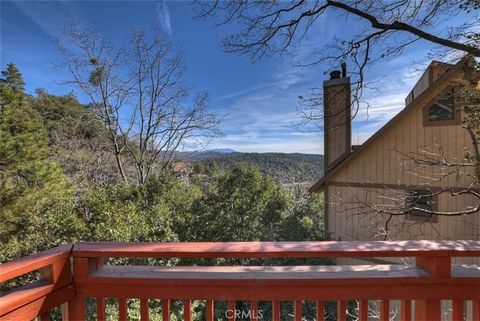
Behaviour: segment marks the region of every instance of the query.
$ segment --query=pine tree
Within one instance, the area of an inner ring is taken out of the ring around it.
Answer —
[[[6,70],[2,71],[3,79],[1,79],[1,83],[6,85],[10,87],[15,94],[19,94],[24,92],[25,88],[25,83],[22,75],[18,68],[17,68],[15,64],[11,63],[9,63]]]
[[[41,118],[37,112],[28,105],[24,94],[15,94],[13,88],[3,82],[0,88],[0,98],[2,105],[0,112],[0,242],[2,246],[0,252],[0,262],[7,261],[26,254],[63,243],[70,242],[74,239],[81,224],[77,218],[73,208],[73,191],[67,182],[64,174],[60,167],[49,158],[48,137]]]

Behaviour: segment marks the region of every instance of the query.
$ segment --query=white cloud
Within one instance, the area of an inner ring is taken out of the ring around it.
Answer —
[[[325,25],[319,25],[317,30],[307,42],[303,42],[301,47],[294,48],[290,53],[291,63],[282,62],[272,73],[270,81],[237,91],[217,99],[217,103],[228,104],[228,114],[224,125],[228,130],[235,129],[232,133],[227,132],[227,136],[219,144],[226,148],[230,144],[258,151],[268,151],[274,149],[293,151],[323,152],[323,136],[322,132],[306,133],[300,133],[294,125],[300,121],[301,117],[296,111],[299,95],[304,95],[307,90],[313,87],[319,87],[326,78],[325,73],[329,65],[315,65],[304,68],[298,67],[292,67],[292,63],[305,64],[311,62],[313,58],[317,57],[319,38],[324,42],[333,37],[337,24],[332,24],[323,20]],[[367,73],[368,80],[376,84],[379,90],[365,90],[363,98],[370,105],[368,109],[364,107],[360,110],[353,123],[352,138],[354,144],[361,144],[404,108],[404,99],[415,83],[421,72],[412,68],[412,65],[425,64],[427,55],[425,50],[419,49],[405,54],[395,59],[378,64]],[[276,141],[275,136],[283,137]]]
[[[167,5],[164,0],[161,0],[157,1],[157,8],[158,18],[160,25],[166,33],[171,36],[172,34],[172,29],[170,15]]]
[[[302,136],[296,137],[294,136],[283,139],[279,138],[267,139],[263,139],[259,140],[251,137],[248,133],[244,135],[229,135],[226,137],[218,140],[211,146],[214,148],[232,148],[241,152],[276,152],[295,153],[295,152],[302,153],[314,153],[318,154],[323,152],[323,139],[318,136]]]
[[[352,135],[352,144],[358,145],[364,142],[397,114],[405,107],[405,98],[411,90],[420,76],[426,66],[429,62],[425,51],[420,50],[403,56],[383,64],[382,68],[384,75],[379,75],[372,81],[381,85],[380,91],[370,91],[365,94],[365,100],[370,106],[368,109],[364,107],[360,109],[353,122]]]

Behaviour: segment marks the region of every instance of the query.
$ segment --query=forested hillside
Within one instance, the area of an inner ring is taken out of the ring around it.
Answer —
[[[264,174],[272,177],[277,181],[283,184],[313,183],[316,180],[321,177],[323,173],[324,163],[323,155],[292,153],[294,154],[278,153],[240,153],[236,152],[211,159],[200,160],[195,162],[194,169],[195,173],[201,173],[211,175],[217,171],[227,171],[239,164],[244,164],[256,167]]]
[[[323,157],[316,155],[286,154],[247,154],[222,151],[225,155],[211,159],[193,160],[177,160],[176,153],[156,158],[151,147],[145,148],[135,135],[129,137],[113,131],[105,121],[105,116],[93,104],[81,104],[74,95],[55,96],[40,88],[32,95],[25,93],[22,72],[13,64],[9,64],[2,74],[0,85],[0,238],[0,261],[3,262],[64,243],[82,241],[176,241],[291,240],[321,240],[326,238],[323,226],[323,202],[320,194],[310,195],[301,189],[287,189],[281,183],[312,181],[320,176],[323,165]],[[185,177],[179,177],[176,166],[185,162],[192,171]]]

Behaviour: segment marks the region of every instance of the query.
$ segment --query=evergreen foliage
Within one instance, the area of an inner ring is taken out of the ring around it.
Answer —
[[[274,181],[271,177],[263,175],[258,168],[238,164],[229,171],[217,177],[211,189],[195,202],[189,217],[186,223],[183,238],[194,241],[244,241],[289,240],[320,240],[325,238],[321,222],[321,213],[318,199],[304,195],[298,195],[295,199],[279,184]]]
[[[27,103],[23,92],[15,92],[10,85],[2,85],[1,90],[2,107],[0,113],[0,222],[0,241],[3,245],[0,254],[0,260],[4,261],[38,250],[69,242],[78,238],[78,231],[82,229],[82,225],[75,215],[73,204],[73,190],[66,180],[61,168],[49,158],[47,135],[40,117]],[[8,78],[4,83],[10,84]]]
[[[295,154],[277,153],[233,153],[225,156],[196,161],[194,165],[194,173],[202,175],[213,176],[219,173],[228,171],[240,163],[259,168],[263,174],[273,177],[276,181],[284,184],[311,183],[322,176],[324,165],[323,155],[293,153]]]
[[[278,154],[234,154],[231,158],[223,157],[218,162],[204,161],[196,164],[197,176],[206,177],[207,185],[201,180],[179,179],[167,170],[155,172],[144,184],[130,184],[119,181],[114,158],[105,151],[109,133],[90,107],[81,104],[73,95],[55,96],[39,88],[34,96],[24,94],[22,86],[11,86],[13,77],[2,79],[0,101],[0,214],[0,261],[4,262],[61,244],[80,241],[141,241],[145,242],[188,241],[309,240],[321,240],[326,238],[322,223],[322,200],[307,194],[302,190],[288,190],[278,182],[302,179],[300,168],[310,161],[312,174],[318,175],[318,165],[323,164],[321,159],[310,156]],[[127,175],[136,168],[127,161],[124,165]],[[24,84],[19,71],[18,76],[13,83]],[[154,260],[143,260],[142,264],[159,263]],[[133,263],[128,260],[115,260],[124,264]],[[179,262],[169,261],[162,263],[175,264]],[[282,174],[282,170],[295,172]],[[13,73],[7,70],[4,75]]]
[[[2,76],[5,77],[1,79],[0,82],[3,85],[7,85],[15,94],[19,94],[23,93],[25,89],[25,85],[22,74],[20,72],[16,65],[12,63],[8,63],[7,66],[6,70],[2,71]]]

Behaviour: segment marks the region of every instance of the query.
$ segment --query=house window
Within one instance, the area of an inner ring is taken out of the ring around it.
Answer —
[[[433,196],[431,191],[427,190],[410,190],[407,195],[406,206],[410,209],[409,216],[413,218],[428,218],[432,217],[433,205]]]
[[[445,121],[454,120],[455,116],[454,107],[454,95],[450,93],[441,97],[431,105],[428,109],[428,121],[432,122],[441,121]]]

